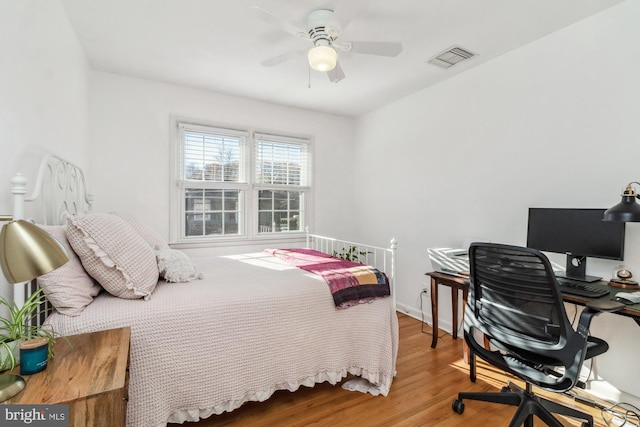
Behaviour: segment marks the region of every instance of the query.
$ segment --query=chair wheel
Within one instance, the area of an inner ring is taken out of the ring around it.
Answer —
[[[452,407],[453,411],[459,414],[462,414],[464,411],[465,406],[462,400],[458,399],[455,399],[452,403]]]

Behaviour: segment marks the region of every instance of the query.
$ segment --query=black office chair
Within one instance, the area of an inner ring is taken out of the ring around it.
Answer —
[[[574,387],[578,381],[580,369],[584,360],[606,352],[609,346],[605,341],[588,335],[591,319],[601,311],[588,306],[582,311],[577,330],[573,329],[565,311],[561,293],[550,263],[546,256],[537,250],[515,246],[487,243],[473,243],[469,248],[470,268],[470,288],[465,314],[464,336],[470,348],[471,361],[474,354],[491,364],[525,381],[527,387],[523,389],[509,382],[500,392],[461,392],[451,406],[460,415],[464,410],[464,399],[477,400],[512,405],[518,407],[509,426],[533,426],[533,415],[537,416],[549,426],[563,426],[551,413],[560,414],[584,420],[582,427],[593,427],[593,417],[587,414],[534,395],[532,385],[555,392],[564,392]],[[485,348],[484,337],[490,342],[489,348]],[[610,311],[619,307],[607,307]]]

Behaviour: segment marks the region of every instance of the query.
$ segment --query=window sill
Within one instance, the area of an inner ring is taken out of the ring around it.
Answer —
[[[293,233],[285,235],[268,235],[250,238],[246,237],[238,238],[205,239],[183,240],[169,243],[170,247],[176,249],[205,248],[237,247],[240,246],[255,246],[259,245],[263,246],[288,244],[297,243],[306,243],[306,234],[302,232],[300,233]]]

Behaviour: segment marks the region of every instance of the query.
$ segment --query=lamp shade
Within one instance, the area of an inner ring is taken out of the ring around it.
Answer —
[[[603,218],[604,221],[625,222],[640,222],[640,206],[636,201],[636,196],[623,196],[621,202],[605,211]]]
[[[310,67],[318,71],[329,71],[335,68],[338,60],[338,55],[334,48],[330,46],[324,45],[318,45],[311,49],[308,53],[308,59]]]
[[[622,194],[622,201],[604,212],[603,219],[605,221],[620,222],[640,222],[640,205],[636,202],[637,194],[632,184],[640,184],[637,182],[631,182],[626,187]]]
[[[0,265],[6,279],[11,283],[17,283],[31,280],[52,271],[66,263],[69,259],[65,250],[60,244],[45,231],[33,224],[23,220],[7,222],[0,232]]]

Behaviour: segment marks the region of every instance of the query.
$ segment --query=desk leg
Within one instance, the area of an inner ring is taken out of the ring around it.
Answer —
[[[438,286],[435,278],[431,278],[430,284],[431,286],[431,301],[432,323],[432,342],[431,347],[436,348],[438,337]]]
[[[472,356],[471,357],[468,345],[464,337],[464,316],[466,308],[466,305],[468,297],[468,290],[463,289],[463,298],[462,317],[461,321],[463,326],[463,358],[465,362],[471,365],[475,366],[475,360],[471,360]],[[475,381],[475,372],[474,375],[474,379],[471,381]]]
[[[452,314],[452,338],[457,340],[458,334],[458,290],[452,287],[451,290]]]
[[[465,339],[463,337],[463,358],[466,363],[468,363],[470,368],[469,373],[470,381],[476,383],[476,360],[475,355],[471,349],[468,345]],[[463,288],[463,308],[462,317],[463,331],[464,329],[464,318],[468,296],[468,290]]]
[[[464,324],[464,311],[465,313],[468,297],[468,291],[467,289],[463,289],[463,298],[462,302],[463,304],[462,321],[463,326]]]

